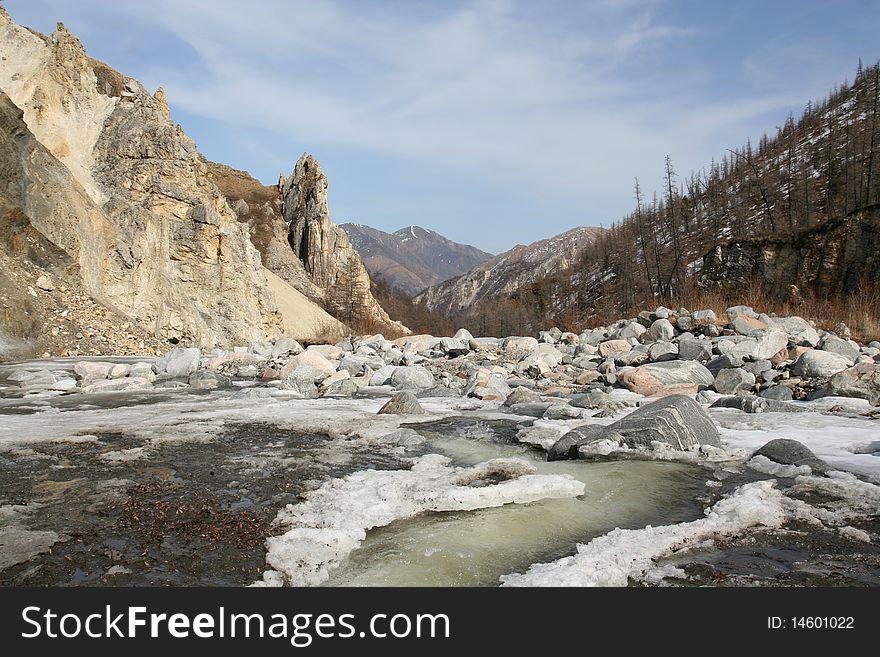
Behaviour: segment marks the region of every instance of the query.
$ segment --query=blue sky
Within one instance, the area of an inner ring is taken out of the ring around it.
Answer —
[[[83,40],[89,53],[153,88],[165,86],[173,114],[207,157],[245,170],[271,184],[307,150],[318,158],[329,177],[332,219],[362,223],[390,231],[414,223],[493,252],[560,233],[577,225],[608,225],[631,210],[634,176],[648,190],[659,189],[666,153],[682,175],[775,127],[836,84],[852,78],[859,58],[870,64],[880,58],[880,2],[873,0],[796,1],[636,0],[556,1],[276,0],[6,0],[5,5],[16,21],[47,33],[61,20]]]

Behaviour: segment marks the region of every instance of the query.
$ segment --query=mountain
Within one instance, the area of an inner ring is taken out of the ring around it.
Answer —
[[[559,235],[524,246],[519,244],[508,251],[493,257],[462,275],[429,288],[417,296],[414,301],[425,305],[429,310],[446,315],[474,314],[490,306],[497,300],[508,296],[517,290],[553,273],[570,267],[578,258],[585,248],[602,234],[603,229],[594,227],[578,227]]]
[[[456,243],[433,231],[417,226],[411,226],[389,233],[360,224],[347,223],[341,225],[371,276],[382,278],[392,287],[412,296],[428,287],[462,274],[493,256],[472,246]]]
[[[227,348],[281,335],[307,340],[348,330],[321,306],[351,319],[353,306],[366,309],[370,327],[405,332],[404,326],[391,321],[370,294],[367,273],[343,232],[330,221],[326,203],[326,178],[310,156],[302,157],[294,173],[276,188],[260,187],[253,207],[263,218],[249,222],[239,198],[228,198],[219,185],[250,184],[250,176],[206,161],[180,126],[173,123],[163,89],[150,94],[140,83],[87,56],[83,44],[60,24],[50,37],[16,25],[0,7],[0,123],[4,131],[0,147],[0,221],[4,225],[0,255],[3,283],[0,287],[0,346],[14,344],[52,353],[114,351],[121,353],[156,350],[171,344]],[[304,226],[310,237],[294,255],[287,223]],[[296,175],[302,164],[310,162],[311,176]],[[346,314],[333,299],[348,298]],[[303,194],[316,202],[298,203]],[[319,274],[312,267],[317,261],[323,263]]]

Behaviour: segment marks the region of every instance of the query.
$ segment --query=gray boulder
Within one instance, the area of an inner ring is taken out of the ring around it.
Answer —
[[[199,349],[195,348],[175,348],[170,351],[160,358],[155,361],[156,373],[164,373],[168,376],[175,378],[185,378],[198,369],[201,354]]]
[[[769,322],[771,326],[787,333],[791,341],[796,345],[810,346],[814,347],[818,346],[820,339],[818,332],[803,319],[796,316],[781,318],[772,318]]]
[[[273,358],[289,354],[292,355],[298,355],[304,351],[303,347],[296,340],[289,338],[279,338],[272,347],[271,354]],[[349,351],[351,350],[349,342]]]
[[[420,365],[396,368],[391,376],[391,383],[395,388],[402,389],[421,389],[433,387],[435,383],[433,377],[430,372]]]
[[[647,337],[655,341],[664,341],[668,342],[672,340],[675,334],[675,329],[669,320],[665,318],[660,318],[653,322],[647,333]]]
[[[713,310],[698,310],[700,311],[695,311],[690,314],[691,318],[696,322],[703,324],[715,324],[717,321],[717,317]]]
[[[625,417],[607,426],[591,425],[576,428],[562,436],[548,452],[548,460],[553,461],[579,457],[579,447],[601,440],[610,440],[632,448],[651,448],[653,442],[660,442],[682,451],[703,445],[721,446],[719,433],[708,414],[695,400],[683,395],[671,395],[640,407]]]
[[[653,362],[661,362],[678,359],[679,355],[679,351],[678,346],[670,342],[660,341],[652,344],[649,349],[649,359]]]
[[[425,415],[427,413],[419,403],[417,399],[413,393],[407,390],[396,393],[378,412],[378,414],[417,415]]]
[[[98,380],[106,379],[113,366],[113,363],[95,362],[84,361],[75,363],[73,368],[76,378],[84,384]]]
[[[801,466],[806,465],[810,467],[814,473],[824,474],[831,469],[824,461],[820,459],[808,448],[797,440],[781,438],[772,440],[755,452],[752,456],[763,456],[774,462],[785,465]]]
[[[735,394],[741,391],[748,391],[752,389],[756,382],[755,375],[742,368],[727,368],[719,371],[715,378],[714,385],[715,390],[722,394]]]
[[[467,355],[470,351],[467,341],[455,338],[442,338],[440,341],[440,348],[446,355],[452,358],[463,355]]]
[[[710,360],[712,356],[713,346],[709,340],[702,340],[691,337],[689,338],[680,338],[678,344],[679,358],[683,360],[690,360],[704,362]]]
[[[792,401],[793,399],[792,389],[788,386],[782,385],[775,385],[760,391],[760,397],[771,400],[780,401]]]
[[[836,353],[812,349],[801,354],[792,366],[792,373],[796,376],[808,378],[818,377],[823,378],[828,378],[852,366],[852,361]]]
[[[199,390],[208,390],[228,387],[232,385],[231,379],[214,370],[199,370],[190,374],[188,381],[190,386],[194,389]]]
[[[356,382],[349,378],[344,379],[340,379],[333,382],[325,388],[322,397],[350,397],[354,395],[359,391],[359,387]]]
[[[880,405],[880,364],[874,364],[864,363],[844,370],[832,376],[828,386],[829,393],[833,395],[865,399],[875,406]]]
[[[858,345],[851,341],[832,336],[826,338],[821,345],[821,349],[828,352],[835,353],[844,357],[853,362],[859,357],[860,353]]]
[[[517,386],[510,394],[505,401],[503,405],[509,407],[518,404],[540,402],[540,395],[536,392],[524,386]]]

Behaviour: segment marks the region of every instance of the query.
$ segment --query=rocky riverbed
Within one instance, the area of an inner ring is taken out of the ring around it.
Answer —
[[[451,337],[409,336],[392,342],[377,335],[306,347],[286,339],[208,353],[182,348],[154,357],[62,358],[0,364],[0,582],[16,585],[280,585],[370,585],[877,584],[880,453],[880,345],[854,343],[843,325],[830,334],[798,318],[774,318],[737,306],[721,321],[711,312],[660,309],[576,335],[553,329],[536,337],[476,338],[463,330]]]

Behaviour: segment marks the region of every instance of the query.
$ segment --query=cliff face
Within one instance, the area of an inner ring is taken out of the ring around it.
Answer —
[[[769,294],[781,298],[787,297],[792,284],[802,291],[811,291],[821,295],[832,295],[850,293],[863,281],[876,281],[880,276],[880,207],[875,207],[833,220],[797,234],[794,238],[778,239],[766,237],[734,240],[718,247],[704,256],[700,284],[707,287],[740,285],[751,279],[760,280]]]
[[[61,25],[49,38],[19,26],[0,8],[0,89],[4,93],[0,109],[5,135],[2,165],[6,171],[3,204],[7,210],[16,208],[34,230],[75,262],[77,282],[88,297],[117,316],[119,325],[129,322],[164,342],[225,347],[283,334],[303,339],[333,331],[342,332],[342,326],[286,282],[270,275],[250,238],[249,224],[242,223],[210,176],[209,167],[180,127],[172,123],[163,89],[152,95],[139,83],[86,56],[81,42]],[[286,228],[281,221],[275,241],[286,248]],[[310,287],[309,277],[301,271],[302,288]]]
[[[407,334],[408,329],[398,322],[392,320],[371,294],[369,276],[358,254],[352,247],[345,232],[330,219],[327,192],[327,179],[318,162],[306,152],[298,161],[292,174],[279,182],[282,204],[282,216],[288,227],[287,241],[293,253],[301,263],[311,282],[323,292],[324,304],[336,317],[350,325],[368,327],[372,330]]]

